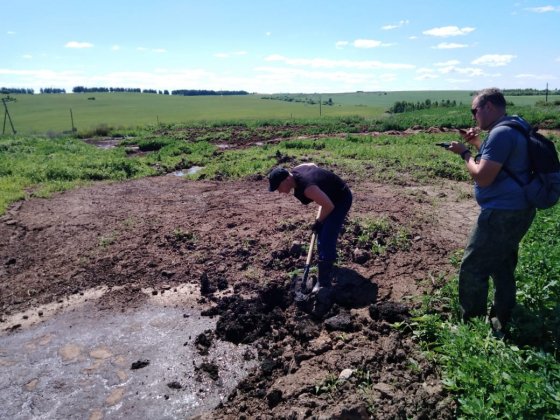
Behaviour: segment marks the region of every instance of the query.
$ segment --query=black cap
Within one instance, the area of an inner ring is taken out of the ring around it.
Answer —
[[[269,173],[268,177],[269,181],[269,191],[275,191],[284,180],[289,176],[289,172],[285,169],[280,167],[277,167]]]

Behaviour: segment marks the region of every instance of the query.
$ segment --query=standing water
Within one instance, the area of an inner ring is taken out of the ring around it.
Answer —
[[[183,289],[148,298],[140,307],[124,311],[100,310],[95,301],[73,303],[72,307],[54,315],[47,320],[0,333],[0,419],[60,419],[64,418],[99,419],[183,419],[207,412],[224,400],[255,364],[253,351],[248,347],[217,340],[211,335],[217,321],[201,315],[192,296],[193,290]],[[205,339],[206,347],[200,347],[200,336]],[[18,314],[7,321],[13,325]]]

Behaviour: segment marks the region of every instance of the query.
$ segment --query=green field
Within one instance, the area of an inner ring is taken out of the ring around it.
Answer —
[[[428,99],[433,102],[447,100],[468,106],[471,100],[470,91],[418,91],[414,92],[375,92],[302,95],[288,95],[293,98],[305,98],[313,100],[315,104],[262,99],[270,95],[225,96],[177,96],[131,93],[40,94],[36,95],[9,95],[16,100],[6,103],[16,131],[21,134],[54,133],[71,132],[73,126],[79,132],[91,131],[97,127],[106,126],[118,129],[130,129],[151,124],[188,123],[210,121],[252,120],[267,119],[296,120],[323,117],[358,116],[364,118],[378,118],[397,101],[422,102]],[[506,98],[516,105],[532,105],[545,97],[537,96],[516,96]],[[330,99],[334,102],[332,106],[325,105],[319,106],[319,99],[324,103]],[[9,123],[5,122],[4,129],[7,135],[12,133]],[[555,96],[548,101],[559,100]]]
[[[462,161],[454,155],[434,146],[436,142],[457,139],[455,132],[420,132],[404,136],[363,134],[375,130],[400,130],[410,127],[463,127],[472,124],[468,95],[446,98],[434,92],[431,100],[455,100],[464,104],[457,107],[429,109],[381,117],[385,109],[396,101],[419,102],[429,98],[422,94],[401,96],[397,93],[332,95],[333,107],[322,106],[320,119],[317,106],[278,100],[263,100],[257,95],[242,97],[178,97],[143,94],[50,95],[20,96],[8,105],[16,127],[23,134],[1,136],[0,141],[0,216],[15,201],[36,197],[48,197],[56,192],[99,181],[117,181],[162,174],[194,166],[203,167],[189,179],[237,179],[258,174],[264,176],[278,161],[278,156],[332,166],[355,179],[398,185],[411,182],[426,185],[440,182],[469,180]],[[426,357],[437,363],[445,388],[456,402],[458,418],[494,419],[501,418],[560,419],[560,306],[557,301],[560,290],[560,204],[551,209],[540,211],[520,249],[517,286],[519,307],[512,324],[512,340],[495,341],[485,323],[463,324],[458,313],[457,278],[442,284],[431,294],[423,297],[422,306],[411,321],[391,326],[408,331],[423,348]],[[53,134],[70,129],[69,109],[73,110],[77,131],[105,124],[114,127],[142,127],[134,137],[123,141],[113,149],[100,149],[72,136],[57,136]],[[560,128],[558,106],[528,106],[542,97],[514,97],[508,99],[517,105],[508,110],[550,128]],[[239,142],[282,138],[286,141],[221,150],[218,146],[234,138]],[[48,136],[25,135],[25,127],[31,132],[52,131]],[[134,145],[141,153],[129,155],[127,149]],[[453,255],[450,261],[458,266],[460,257]],[[558,144],[558,134],[551,133],[550,138]]]

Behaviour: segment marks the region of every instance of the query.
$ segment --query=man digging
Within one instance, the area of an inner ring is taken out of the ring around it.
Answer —
[[[317,218],[311,228],[316,234],[318,239],[317,246],[319,258],[318,265],[318,280],[311,293],[316,297],[315,307],[313,311],[314,315],[321,317],[327,313],[332,304],[332,286],[331,279],[334,262],[337,256],[336,246],[338,237],[347,214],[352,204],[352,193],[347,184],[337,175],[312,163],[298,165],[290,171],[281,167],[277,167],[268,174],[269,184],[269,191],[277,191],[281,193],[288,194],[293,190],[296,198],[304,205],[314,202],[320,206]]]

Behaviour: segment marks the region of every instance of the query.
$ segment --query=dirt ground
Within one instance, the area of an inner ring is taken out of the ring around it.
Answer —
[[[190,181],[170,175],[119,183],[101,184],[62,193],[48,199],[32,199],[15,204],[0,219],[0,330],[17,329],[17,325],[8,325],[7,318],[48,303],[58,302],[101,285],[110,289],[101,299],[100,309],[120,311],[142,304],[141,287],[152,287],[161,292],[186,283],[199,285],[207,316],[219,317],[214,338],[255,346],[260,364],[223,403],[202,418],[404,418],[445,419],[454,417],[454,403],[443,389],[438,371],[422,354],[410,335],[391,327],[391,323],[406,319],[423,298],[455,273],[448,258],[463,245],[477,212],[468,184],[448,182],[430,186],[389,186],[347,179],[355,195],[347,226],[340,239],[335,303],[324,319],[317,319],[296,305],[290,292],[291,274],[303,268],[316,206],[302,206],[294,197],[267,192],[267,180],[258,176],[239,181]],[[367,217],[386,217],[393,223],[407,227],[409,247],[389,249],[380,256],[359,247],[357,220]]]

